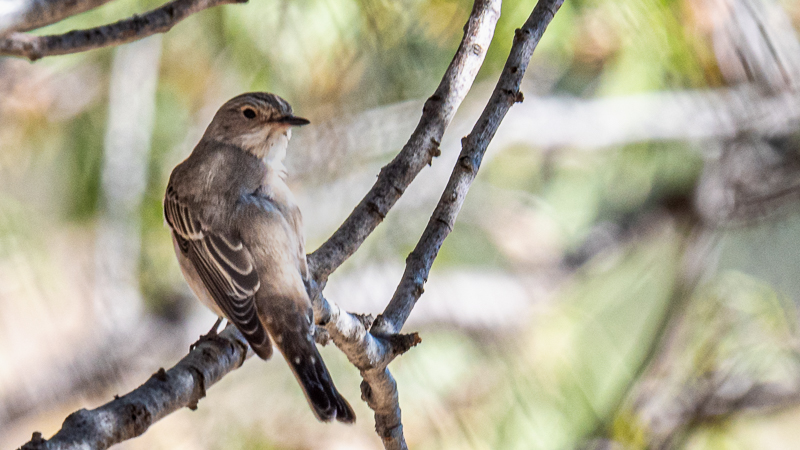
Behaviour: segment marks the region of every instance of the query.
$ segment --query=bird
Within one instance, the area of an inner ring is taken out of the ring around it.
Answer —
[[[345,398],[338,392],[315,344],[312,304],[304,284],[309,278],[302,229],[302,215],[286,182],[287,172],[284,162],[293,127],[307,125],[309,120],[293,115],[289,102],[274,94],[259,91],[239,95],[226,102],[216,113],[201,139],[188,157],[174,168],[170,176],[164,199],[164,213],[182,274],[198,299],[219,317],[207,336],[216,336],[216,330],[223,318],[237,327],[256,355],[265,361],[271,357],[274,343],[283,355],[303,390],[314,414],[321,421],[355,422],[355,413]]]

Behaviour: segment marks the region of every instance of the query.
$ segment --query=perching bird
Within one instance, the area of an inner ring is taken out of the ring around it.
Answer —
[[[317,418],[323,421],[355,422],[355,413],[336,389],[315,345],[312,333],[313,314],[311,303],[304,284],[307,272],[301,214],[286,183],[287,171],[283,163],[292,126],[306,125],[310,121],[293,115],[289,103],[276,95],[256,92],[236,96],[221,107],[190,156],[172,171],[164,200],[164,210],[167,223],[171,229],[175,251],[183,274],[193,291],[201,301],[221,318],[225,317],[241,331],[256,354],[266,361],[272,354],[272,338],[298,379]]]

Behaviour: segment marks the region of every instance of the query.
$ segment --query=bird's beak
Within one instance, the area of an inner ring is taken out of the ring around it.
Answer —
[[[306,125],[310,123],[310,121],[304,118],[299,117],[291,115],[285,116],[279,118],[275,120],[275,122],[288,125],[295,126],[301,126]]]

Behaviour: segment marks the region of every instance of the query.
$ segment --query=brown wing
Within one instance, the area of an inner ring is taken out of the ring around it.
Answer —
[[[186,203],[181,201],[170,185],[164,200],[164,211],[166,220],[172,230],[180,250],[194,267],[208,292],[229,320],[240,330],[256,353],[265,360],[271,355],[272,347],[266,330],[259,320],[254,297],[261,285],[251,254],[241,241],[207,229]]]

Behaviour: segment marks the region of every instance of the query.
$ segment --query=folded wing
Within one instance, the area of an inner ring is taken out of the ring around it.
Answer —
[[[182,202],[169,185],[164,203],[165,216],[181,251],[194,267],[208,292],[227,318],[240,330],[258,356],[266,360],[271,355],[272,347],[266,330],[258,318],[254,297],[260,286],[260,281],[250,252],[240,240],[208,230],[193,212],[186,202]]]

